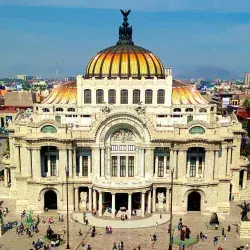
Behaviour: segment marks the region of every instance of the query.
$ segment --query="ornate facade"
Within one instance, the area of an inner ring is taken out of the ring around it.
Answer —
[[[230,209],[230,198],[240,199],[240,188],[246,188],[246,162],[240,158],[241,137],[244,131],[234,115],[226,118],[216,115],[216,106],[210,104],[192,87],[173,80],[170,69],[165,69],[159,59],[151,52],[135,45],[132,40],[132,27],[128,27],[126,11],[123,24],[119,30],[119,39],[118,44],[98,53],[88,64],[85,75],[78,75],[76,82],[67,83],[55,89],[42,104],[35,105],[33,112],[20,112],[9,126],[10,154],[5,160],[5,183],[10,189],[10,197],[17,199],[16,210],[30,209],[41,213],[45,208],[56,209],[61,212],[66,210],[66,182],[65,166],[69,167],[69,207],[70,211],[89,210],[96,210],[100,216],[104,215],[117,216],[121,208],[125,208],[130,219],[133,209],[141,216],[157,211],[168,212],[170,207],[170,183],[171,171],[174,171],[173,211],[182,213],[192,211],[228,213]]]

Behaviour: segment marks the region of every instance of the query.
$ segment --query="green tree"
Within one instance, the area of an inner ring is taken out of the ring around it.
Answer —
[[[243,103],[243,105],[246,109],[250,109],[250,100],[249,99],[245,99]]]

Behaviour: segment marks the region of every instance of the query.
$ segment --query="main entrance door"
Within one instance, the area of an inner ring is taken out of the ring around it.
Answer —
[[[56,191],[50,190],[48,191],[44,194],[44,209],[48,208],[49,209],[57,209],[57,194],[54,192]]]
[[[200,211],[201,203],[201,197],[199,193],[197,192],[191,192],[188,196],[188,201],[187,210],[190,211]]]

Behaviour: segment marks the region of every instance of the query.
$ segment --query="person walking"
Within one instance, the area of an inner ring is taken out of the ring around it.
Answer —
[[[158,226],[158,222],[155,223],[155,228],[159,227]]]
[[[231,230],[231,228],[229,224],[228,226],[228,232],[232,231]]]
[[[224,228],[222,228],[222,236],[224,236],[225,232]]]
[[[224,234],[224,239],[225,243],[227,239],[226,237],[226,234]]]

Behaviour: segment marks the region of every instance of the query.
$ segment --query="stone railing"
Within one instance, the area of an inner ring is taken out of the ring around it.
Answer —
[[[147,180],[143,181],[130,180],[132,181],[127,180],[123,181],[107,180],[101,180],[95,179],[94,181],[93,179],[93,184],[96,185],[109,188],[113,187],[114,188],[118,188],[120,187],[133,189],[134,188],[140,188],[148,186],[152,184],[153,183]]]

